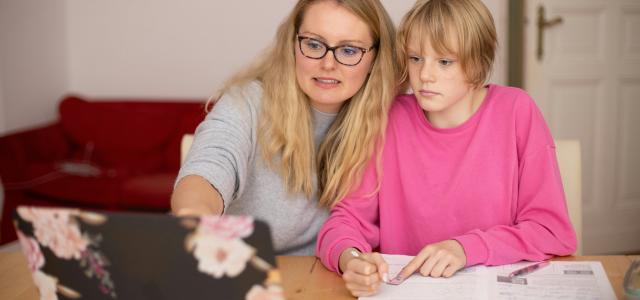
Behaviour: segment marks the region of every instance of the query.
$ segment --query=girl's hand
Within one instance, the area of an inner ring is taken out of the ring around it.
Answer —
[[[457,240],[447,240],[428,245],[421,250],[400,272],[401,280],[408,278],[412,274],[417,271],[423,276],[440,277],[450,277],[465,266],[466,262],[466,256],[462,246]]]
[[[340,267],[343,272],[342,278],[345,282],[347,288],[353,296],[358,297],[369,296],[376,293],[381,283],[388,280],[388,265],[379,253],[361,253],[357,250],[353,248],[348,248],[340,255]]]

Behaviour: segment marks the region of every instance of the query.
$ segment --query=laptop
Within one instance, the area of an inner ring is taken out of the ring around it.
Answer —
[[[230,216],[177,217],[165,214],[100,212],[76,209],[19,206],[14,213],[14,222],[20,242],[35,284],[44,299],[284,299],[268,224],[248,216]]]

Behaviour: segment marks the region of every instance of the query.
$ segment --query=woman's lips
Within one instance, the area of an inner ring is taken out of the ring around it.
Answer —
[[[323,88],[334,88],[338,86],[338,85],[342,82],[334,78],[322,77],[314,77],[313,80],[316,85],[317,86]]]

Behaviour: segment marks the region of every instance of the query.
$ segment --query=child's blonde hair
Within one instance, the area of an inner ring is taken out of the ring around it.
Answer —
[[[407,82],[408,78],[407,64],[408,60],[407,47],[412,34],[420,38],[420,45],[424,45],[424,39],[428,38],[435,51],[441,54],[456,54],[469,83],[477,87],[483,85],[490,76],[497,46],[496,30],[491,13],[480,0],[419,0],[404,17],[399,28],[396,45],[398,56],[398,62],[401,69],[401,82]],[[452,47],[453,41],[457,42],[457,50]]]

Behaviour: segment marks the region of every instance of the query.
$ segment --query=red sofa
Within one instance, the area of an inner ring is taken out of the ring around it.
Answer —
[[[192,133],[205,115],[204,106],[205,101],[179,100],[103,99],[92,99],[88,101],[75,96],[68,96],[61,101],[59,107],[59,120],[52,124],[11,134],[0,138],[0,177],[6,190],[0,230],[0,244],[15,240],[15,235],[10,216],[17,205],[32,205],[61,206],[120,211],[126,210],[141,211],[169,211],[169,201],[172,187],[180,165],[180,140],[185,133]]]

